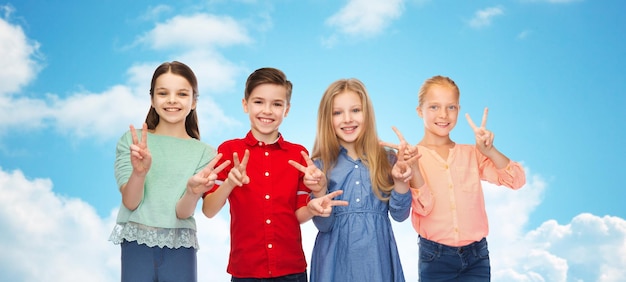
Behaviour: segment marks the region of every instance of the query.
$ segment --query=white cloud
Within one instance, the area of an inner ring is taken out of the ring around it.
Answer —
[[[198,14],[189,16],[177,16],[170,19],[163,23],[158,23],[154,28],[139,39],[139,42],[147,44],[152,48],[156,50],[170,50],[178,48],[192,49],[224,47],[241,44],[247,44],[251,42],[246,30],[244,27],[231,17],[205,14]]]
[[[474,28],[480,28],[491,25],[493,18],[504,14],[503,8],[499,7],[488,7],[490,8],[483,9],[475,12],[474,17],[469,21],[469,25]]]
[[[0,281],[43,281],[52,279],[56,281],[84,281],[86,276],[91,281],[114,281],[119,279],[119,247],[107,241],[114,223],[115,210],[105,218],[99,217],[90,205],[78,199],[65,197],[54,193],[52,182],[48,179],[28,179],[19,171],[6,172],[0,168],[0,227],[0,246],[4,255],[0,257]],[[532,177],[525,187],[517,191],[485,184],[485,192],[491,227],[489,239],[492,267],[492,281],[617,281],[626,276],[626,219],[609,216],[600,217],[584,213],[573,218],[569,223],[562,225],[553,220],[549,220],[533,230],[525,231],[529,213],[539,204],[545,185],[540,177]],[[226,281],[230,278],[226,271],[229,248],[229,230],[228,205],[214,219],[207,219],[197,210],[198,233],[200,246],[198,254],[198,269],[199,281]],[[409,221],[393,224],[407,281],[417,281],[417,236]],[[316,234],[314,225],[310,221],[302,226],[303,238],[303,247],[309,261]]]
[[[24,130],[29,130],[41,128],[47,126],[46,121],[50,119],[53,115],[46,101],[40,99],[22,98],[13,98],[10,96],[4,96],[0,95],[0,111],[2,114],[0,120],[0,137],[8,132],[9,127],[13,129],[17,132]]]
[[[173,8],[167,5],[163,4],[158,4],[160,5],[152,6],[148,7],[144,14],[139,17],[140,20],[146,21],[150,21],[159,19],[163,14],[169,13],[173,11]]]
[[[81,138],[95,137],[107,139],[119,135],[132,123],[136,126],[141,125],[150,106],[150,96],[147,94],[140,96],[133,94],[129,87],[121,85],[117,85],[101,93],[76,93],[64,99],[53,97],[51,107],[55,121],[55,125],[60,131],[69,133],[73,136]]]
[[[0,96],[14,93],[18,91],[32,80],[42,67],[40,63],[39,43],[28,39],[20,26],[14,25],[9,22],[13,8],[7,5],[0,5],[0,10],[3,12],[0,16],[0,55],[0,66]]]
[[[10,24],[0,18],[0,53],[5,55],[0,57],[0,64],[8,66],[0,69],[0,110],[4,113],[0,121],[0,135],[11,130],[24,131],[52,127],[65,134],[80,138],[98,137],[101,141],[119,137],[129,124],[139,125],[144,121],[150,105],[149,86],[153,71],[160,62],[147,62],[134,64],[127,71],[129,78],[125,84],[114,85],[99,94],[83,89],[63,97],[53,94],[38,95],[37,99],[5,95],[18,90],[33,79],[39,67],[35,60],[38,44],[30,45],[20,26]],[[200,14],[188,17],[178,16],[158,25],[142,39],[157,49],[176,49],[172,57],[187,63],[194,71],[198,78],[201,97],[198,106],[198,117],[202,132],[215,132],[239,125],[236,120],[227,116],[215,102],[211,96],[217,93],[226,92],[235,88],[236,78],[246,71],[243,67],[238,66],[226,59],[212,47],[225,46],[250,43],[249,39],[244,28],[231,18]],[[154,8],[160,11],[164,8]]]
[[[338,29],[340,33],[357,36],[369,37],[377,35],[390,25],[390,23],[401,15],[403,11],[403,0],[397,0],[382,1],[374,0],[350,0],[341,10],[326,20],[326,24],[330,26]]]
[[[112,225],[111,219],[101,219],[90,205],[78,199],[66,198],[53,193],[51,180],[45,179],[27,179],[20,171],[6,172],[0,169],[0,230],[0,244],[3,254],[0,258],[0,281],[85,281],[86,277],[90,281],[114,281],[118,277],[114,275],[120,264],[115,258],[120,256],[106,241]]]
[[[522,40],[527,38],[533,33],[530,30],[525,30],[521,32],[517,35],[517,39],[518,39]]]

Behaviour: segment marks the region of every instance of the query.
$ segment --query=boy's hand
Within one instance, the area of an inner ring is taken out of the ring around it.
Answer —
[[[333,206],[346,206],[349,204],[347,201],[339,200],[333,200],[333,198],[342,194],[343,192],[342,190],[338,190],[318,198],[311,199],[307,206],[311,213],[316,216],[327,217],[331,215]]]
[[[308,155],[302,150],[301,153],[307,165],[306,167],[295,161],[291,160],[288,161],[290,165],[291,165],[300,171],[304,173],[303,182],[311,191],[316,192],[325,192],[327,181],[324,173],[318,168],[315,165]]]
[[[249,150],[246,149],[243,158],[240,163],[237,152],[233,152],[233,167],[230,171],[227,178],[237,186],[241,186],[250,182],[250,180],[247,174],[246,169],[249,158]]]

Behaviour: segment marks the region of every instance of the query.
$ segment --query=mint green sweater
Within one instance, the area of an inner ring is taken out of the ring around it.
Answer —
[[[188,179],[206,166],[216,155],[216,150],[209,145],[196,139],[184,139],[148,133],[147,138],[147,145],[152,157],[152,163],[145,180],[143,198],[137,209],[131,211],[122,204],[119,210],[117,221],[118,225],[123,225],[128,222],[135,222],[149,227],[164,228],[186,228],[196,230],[195,218],[177,219],[175,208],[177,202],[185,192]],[[130,151],[129,147],[132,142],[132,136],[128,130],[120,139],[117,145],[116,158],[114,167],[118,188],[128,181],[133,169],[130,160]],[[141,139],[141,130],[137,130],[137,134]]]

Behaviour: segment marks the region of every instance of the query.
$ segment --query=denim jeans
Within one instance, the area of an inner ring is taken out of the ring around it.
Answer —
[[[419,259],[418,264],[419,280],[424,282],[439,281],[460,281],[464,282],[477,281],[490,281],[490,264],[488,246],[485,237],[481,240],[462,247],[453,247],[437,243],[420,237],[419,242]]]
[[[232,277],[231,281],[234,282],[307,282],[307,273],[305,270],[305,272],[287,275],[278,277],[268,278],[240,278]]]
[[[144,244],[139,244],[135,241],[130,242],[124,241],[121,245],[121,282],[151,282],[156,281],[163,282],[167,281],[176,282],[197,282],[197,251],[193,248],[183,248],[173,249],[165,247],[161,248],[157,246],[153,247],[149,247]]]

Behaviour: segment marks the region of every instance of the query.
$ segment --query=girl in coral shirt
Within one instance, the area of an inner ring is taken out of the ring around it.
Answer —
[[[449,134],[456,125],[460,107],[459,102],[460,92],[454,81],[447,77],[435,76],[426,80],[419,91],[417,112],[424,122],[424,136],[417,146],[408,148],[407,158],[413,155],[422,154],[417,164],[419,172],[412,180],[412,194],[413,198],[411,215],[413,227],[419,233],[419,277],[421,281],[490,281],[490,263],[486,237],[488,233],[488,224],[481,181],[485,181],[518,190],[525,184],[525,174],[520,164],[511,160],[493,146],[494,134],[485,128],[488,111],[485,107],[481,125],[477,127],[467,113],[465,117],[475,133],[476,145],[458,144],[451,140]],[[394,128],[399,136],[402,135]]]

